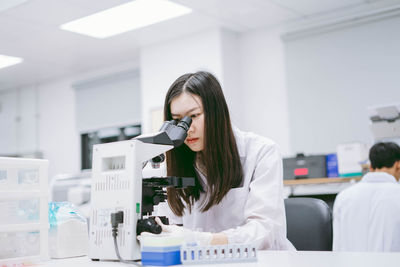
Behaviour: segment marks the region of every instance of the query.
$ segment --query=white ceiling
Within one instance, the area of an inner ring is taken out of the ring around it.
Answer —
[[[0,54],[25,58],[23,63],[6,68],[0,70],[0,90],[10,89],[40,83],[48,80],[80,74],[123,64],[138,62],[139,48],[144,45],[163,41],[187,34],[218,26],[241,32],[307,20],[314,17],[339,11],[371,6],[378,0],[172,0],[190,7],[195,11],[191,14],[105,39],[97,39],[65,31],[59,29],[59,25],[129,1],[127,0],[26,0],[0,0]],[[20,4],[10,8],[11,2]]]

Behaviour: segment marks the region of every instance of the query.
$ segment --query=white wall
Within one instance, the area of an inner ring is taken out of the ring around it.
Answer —
[[[76,91],[76,99],[77,127],[80,133],[92,132],[101,129],[111,127],[118,127],[130,125],[140,124],[141,120],[141,100],[140,79],[138,70],[129,70],[78,82],[73,84]]]
[[[232,123],[241,129],[244,126],[246,119],[243,115],[243,97],[245,94],[241,82],[241,78],[240,67],[241,63],[240,58],[240,34],[226,30],[220,30],[220,51],[222,59],[222,76],[221,83],[226,100],[228,104]]]
[[[174,80],[183,74],[203,70],[210,71],[220,79],[222,78],[222,69],[219,45],[219,30],[212,30],[182,37],[182,38],[166,42],[150,45],[142,48],[140,52],[140,67],[142,95],[142,130],[145,134],[151,131],[151,121],[150,114],[151,110],[163,107],[166,93]]]
[[[30,154],[33,152],[41,152],[43,158],[50,160],[49,169],[49,178],[51,179],[54,175],[68,173],[76,174],[80,172],[81,162],[80,132],[77,126],[76,101],[76,91],[72,85],[82,81],[119,73],[129,70],[136,69],[136,73],[138,63],[134,62],[127,65],[112,67],[106,70],[98,70],[94,72],[81,74],[58,80],[43,83],[14,90],[0,92],[0,101],[1,105],[0,114],[0,124],[1,128],[0,137],[0,155]],[[132,121],[137,121],[134,113]],[[138,102],[132,101],[133,105],[137,105]],[[108,101],[113,101],[110,96]],[[116,118],[115,122],[121,122]],[[99,93],[94,90],[93,94]],[[128,97],[132,97],[131,92]],[[136,92],[139,98],[139,92]],[[132,103],[127,101],[128,104]]]
[[[400,43],[400,16],[344,28],[338,30],[287,41],[286,48],[290,123],[291,129],[290,134],[293,151],[298,152],[303,151],[307,153],[327,153],[336,151],[336,145],[340,143],[358,141],[369,143],[373,142],[369,127],[369,121],[367,107],[400,102],[400,55],[399,51]]]
[[[76,126],[75,105],[75,92],[71,85],[71,79],[65,79],[41,85],[39,89],[39,146],[45,159],[49,159],[49,179],[57,174],[64,173],[78,173],[80,170],[80,137]]]
[[[18,110],[17,109],[17,103],[18,99],[17,92],[16,90],[14,91],[8,91],[0,92],[0,155],[8,155],[17,153],[17,148],[19,140],[18,136],[17,125]]]
[[[243,98],[241,101],[242,109],[241,119],[244,123],[244,129],[270,138],[279,144],[284,155],[291,154],[291,148],[289,138],[290,129],[288,119],[288,111],[285,69],[285,57],[283,44],[280,37],[282,29],[276,28],[274,29],[260,30],[243,34],[240,39],[241,87]]]
[[[37,151],[38,147],[38,124],[37,126],[38,109],[37,88],[34,86],[24,88],[20,88],[15,90],[5,91],[0,93],[0,101],[1,105],[0,116],[0,121],[2,137],[0,141],[0,155],[12,155],[21,154],[28,155]]]
[[[17,104],[18,113],[17,122],[17,139],[18,137],[17,153],[30,153],[38,150],[39,139],[38,124],[38,120],[36,119],[39,115],[38,104],[38,89],[35,85],[30,87],[21,89],[16,91],[18,99]]]
[[[233,119],[233,121],[240,124],[240,116],[236,116],[240,107],[241,98],[239,73],[238,40],[237,35],[229,31],[220,29],[212,29],[210,30],[190,35],[171,41],[151,45],[142,48],[140,54],[140,64],[142,95],[142,128],[145,133],[151,131],[151,121],[150,114],[151,110],[163,107],[165,95],[169,87],[175,79],[185,73],[203,70],[211,72],[218,78],[222,85]]]
[[[40,152],[44,158],[49,160],[49,178],[60,173],[77,173],[80,169],[80,143],[75,121],[75,93],[71,86],[71,81],[68,79],[55,82],[40,84],[23,88],[3,92],[0,94],[2,105],[2,110],[0,113],[1,137],[0,154],[7,155],[33,155],[33,153]]]

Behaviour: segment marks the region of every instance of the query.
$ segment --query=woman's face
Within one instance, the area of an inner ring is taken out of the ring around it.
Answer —
[[[202,151],[204,147],[204,118],[203,107],[202,102],[199,96],[184,92],[176,97],[172,99],[170,106],[171,113],[173,120],[179,120],[186,116],[191,117],[192,121],[191,127],[188,131],[188,135],[185,141],[185,143],[192,151],[197,152]]]

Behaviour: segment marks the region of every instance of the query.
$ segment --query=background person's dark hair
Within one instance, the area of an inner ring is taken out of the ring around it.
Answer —
[[[384,167],[390,168],[393,167],[393,166],[395,162],[400,160],[400,148],[396,143],[390,142],[380,142],[372,146],[369,153],[369,157],[371,164],[372,169],[380,169]]]
[[[206,173],[205,174],[210,191],[208,192],[209,196],[203,204],[202,211],[206,211],[221,201],[231,188],[240,187],[243,177],[242,167],[234,135],[232,129],[228,108],[220,85],[217,79],[211,73],[200,71],[202,72],[191,73],[185,74],[176,79],[169,89],[166,96],[164,106],[164,120],[172,120],[170,105],[172,100],[184,92],[199,96],[202,102],[204,118],[204,145],[203,152],[205,156],[203,158]],[[196,177],[196,187],[184,190],[168,188],[168,202],[173,212],[179,216],[183,215],[185,206],[189,207],[189,212],[191,212],[191,207],[195,201],[199,199],[200,193],[203,189],[200,184],[194,168],[195,153],[184,144],[182,146],[167,152],[167,174],[172,176],[191,177]]]

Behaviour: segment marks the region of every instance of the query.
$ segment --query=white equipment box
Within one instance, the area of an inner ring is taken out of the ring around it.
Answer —
[[[13,158],[0,157],[0,260],[0,266],[6,265],[27,263],[40,261],[48,259],[48,231],[49,227],[48,220],[48,160]]]

